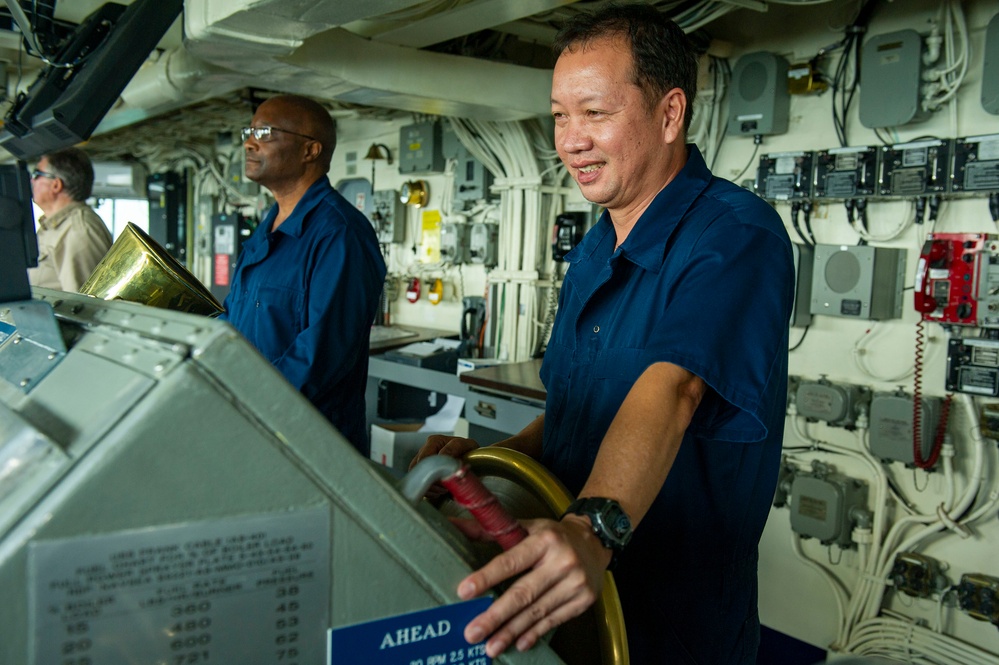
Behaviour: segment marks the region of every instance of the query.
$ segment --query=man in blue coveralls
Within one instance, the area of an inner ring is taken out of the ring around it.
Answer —
[[[242,130],[247,177],[270,190],[276,202],[241,249],[223,315],[366,457],[369,451],[364,402],[370,328],[376,312],[386,270],[373,227],[367,218],[333,189],[327,177],[337,138],[331,116],[320,104],[301,96],[283,95],[268,99],[258,107],[249,127]]]
[[[463,598],[477,597],[504,580],[522,575],[482,614],[465,626],[470,643],[488,636],[487,653],[492,657],[510,646],[524,651],[552,628],[583,612],[598,597],[604,571],[612,562],[624,612],[632,663],[754,664],[760,635],[757,608],[757,548],[776,484],[784,423],[788,324],[793,294],[792,248],[779,215],[761,199],[727,181],[712,176],[696,146],[685,144],[696,89],[697,59],[682,31],[649,4],[608,8],[572,19],[556,37],[551,105],[558,153],[585,197],[607,210],[566,259],[571,264],[559,296],[559,308],[540,374],[547,389],[546,413],[518,434],[496,445],[517,449],[541,460],[579,499],[561,519],[526,521],[529,537],[461,581],[457,592]],[[477,445],[466,439],[431,437],[418,457],[439,453],[459,456]],[[476,538],[482,531],[474,524],[463,527]]]

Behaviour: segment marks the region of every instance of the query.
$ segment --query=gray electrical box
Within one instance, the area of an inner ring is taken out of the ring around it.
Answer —
[[[870,448],[873,455],[884,460],[898,461],[908,465],[914,465],[913,433],[914,409],[913,396],[898,391],[893,393],[875,393],[872,398],[870,412]],[[941,400],[937,397],[921,397],[920,402],[920,442],[922,459],[927,459],[930,455],[940,415]]]
[[[842,548],[852,547],[851,534],[852,526],[860,515],[859,511],[866,511],[867,486],[860,481],[830,472],[826,465],[813,463],[813,473],[800,473],[795,475],[791,489],[791,529],[802,536],[816,538],[826,545],[835,544]]]
[[[863,46],[861,57],[861,70],[859,108],[859,119],[864,126],[870,128],[893,127],[925,119],[929,114],[923,110],[921,104],[922,38],[914,29],[872,36]]]
[[[380,244],[400,243],[404,240],[405,232],[406,206],[400,200],[398,194],[395,190],[378,190],[372,193],[372,211],[370,219],[375,229]]]
[[[455,161],[454,181],[455,193],[454,198],[456,211],[461,211],[467,207],[466,203],[489,198],[489,189],[492,184],[493,176],[479,160],[475,158],[459,140],[452,127],[451,122],[447,120],[444,124],[442,131],[442,153],[445,160],[450,159]]]
[[[981,102],[984,109],[990,114],[999,115],[999,12],[990,21],[986,30],[982,75]]]
[[[812,318],[810,308],[814,254],[812,246],[792,242],[792,251],[795,270],[795,294],[790,319],[790,327],[804,327],[810,325]]]
[[[471,225],[469,236],[469,262],[475,264],[481,264],[487,267],[493,267],[497,264],[498,254],[498,225],[493,223],[476,223]]]
[[[793,397],[798,415],[814,421],[824,421],[831,426],[836,426],[850,429],[854,427],[859,408],[869,402],[869,391],[863,387],[850,384],[832,383],[824,379],[816,381],[793,381],[794,389]]]
[[[444,171],[445,161],[443,154],[441,122],[437,120],[432,120],[400,127],[399,160],[399,170],[400,174],[417,173],[439,173]]]
[[[784,133],[788,130],[790,99],[787,82],[789,65],[785,58],[771,52],[756,52],[743,55],[737,62],[733,70],[730,88],[729,115],[727,133],[731,135],[771,135]]]
[[[460,264],[467,262],[468,250],[468,226],[462,223],[444,222],[441,226],[440,233],[441,237],[440,244],[440,258],[443,263]]]
[[[906,253],[904,249],[868,246],[819,244],[815,246],[811,307],[811,314],[817,314],[879,320],[900,318],[902,311],[902,292],[904,280]]]

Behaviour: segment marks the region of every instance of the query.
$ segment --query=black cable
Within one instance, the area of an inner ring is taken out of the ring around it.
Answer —
[[[999,192],[990,193],[988,201],[990,215],[995,223],[999,223]]]
[[[742,170],[733,180],[734,183],[738,185],[741,178],[755,162],[760,146],[762,142],[762,138],[758,135],[756,136],[761,139],[754,142],[756,143],[751,157],[744,168]]]
[[[806,199],[802,204],[802,208],[804,225],[809,237],[811,246],[815,246],[817,244],[811,226],[811,214],[813,209],[813,205],[811,201]]]
[[[925,211],[927,202],[926,197],[917,197],[915,201],[915,223],[920,225],[924,223]]]
[[[789,348],[789,353],[794,351],[800,347],[804,341],[810,328],[810,324],[806,325],[804,329],[800,339],[794,346]]]
[[[867,204],[867,200],[864,198],[859,198],[855,203],[858,216],[858,219],[862,229],[866,232],[868,231]]]
[[[939,195],[935,194],[929,197],[929,220],[932,224],[937,221],[938,216],[941,203],[941,199]]]
[[[813,246],[813,243],[804,234],[799,224],[799,216],[801,205],[799,201],[792,201],[791,206],[790,213],[792,225],[795,231],[804,244],[809,246]]]

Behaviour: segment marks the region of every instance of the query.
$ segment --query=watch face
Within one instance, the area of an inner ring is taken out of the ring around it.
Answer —
[[[626,515],[620,511],[613,511],[610,516],[609,524],[608,525],[614,534],[615,533],[619,538],[623,538],[630,534],[631,528],[630,521]]]

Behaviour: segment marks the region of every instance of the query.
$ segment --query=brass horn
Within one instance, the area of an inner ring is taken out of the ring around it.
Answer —
[[[106,300],[123,300],[160,308],[216,317],[224,308],[205,286],[152,238],[133,223],[128,223],[125,229],[108,251],[81,288],[80,293]]]

